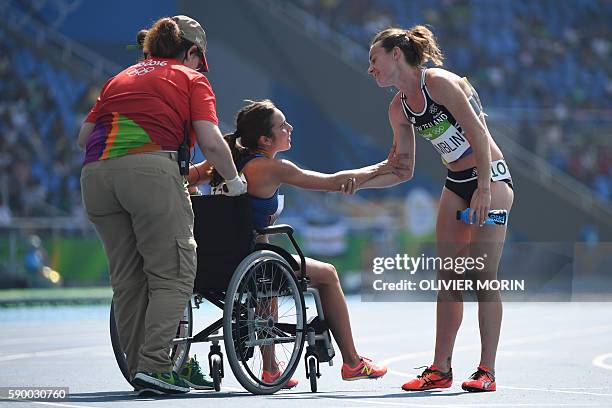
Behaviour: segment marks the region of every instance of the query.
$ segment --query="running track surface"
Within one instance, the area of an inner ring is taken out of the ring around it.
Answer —
[[[497,364],[497,393],[467,394],[460,389],[461,382],[473,372],[479,360],[479,343],[476,304],[465,304],[463,324],[458,336],[453,361],[455,380],[452,389],[409,394],[401,390],[401,384],[422,371],[413,368],[430,364],[433,356],[435,313],[435,303],[362,303],[359,297],[350,297],[348,301],[357,348],[361,354],[388,365],[390,371],[383,379],[343,382],[339,374],[341,358],[337,348],[333,367],[322,365],[318,393],[311,394],[302,362],[295,375],[301,382],[295,389],[270,396],[253,396],[239,386],[226,362],[222,392],[202,391],[174,397],[144,399],[136,396],[121,375],[115,363],[108,334],[108,306],[50,307],[0,309],[0,386],[69,386],[70,398],[61,401],[15,402],[0,400],[0,407],[193,407],[212,406],[216,408],[239,407],[249,404],[249,408],[278,407],[286,408],[311,406],[348,408],[385,407],[428,407],[449,408],[472,407],[612,407],[612,303],[506,303]],[[220,310],[206,307],[195,312],[196,329],[220,318]],[[204,363],[208,352],[208,344],[196,344],[191,349]]]

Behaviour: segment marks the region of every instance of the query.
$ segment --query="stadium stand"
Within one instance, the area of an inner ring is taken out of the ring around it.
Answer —
[[[611,162],[612,150],[608,137],[612,128],[612,86],[611,31],[609,22],[612,17],[612,2],[598,0],[581,0],[562,2],[551,0],[538,1],[434,0],[426,2],[347,0],[287,0],[288,4],[300,7],[305,12],[301,14],[305,28],[328,40],[337,32],[353,41],[342,41],[343,52],[363,66],[367,60],[367,45],[377,31],[392,25],[406,27],[422,23],[432,24],[446,57],[445,65],[451,70],[468,76],[478,89],[486,108],[509,116],[498,120],[514,121],[519,125],[518,142],[596,191],[599,196],[608,202],[611,198],[612,182]]]

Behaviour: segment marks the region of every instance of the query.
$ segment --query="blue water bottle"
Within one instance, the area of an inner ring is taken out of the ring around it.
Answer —
[[[484,224],[493,225],[507,225],[508,217],[507,210],[503,209],[497,210],[490,210]],[[462,221],[467,224],[476,224],[476,214],[473,215],[472,222],[470,222],[469,217],[470,208],[469,207],[462,211],[457,210],[456,219]]]

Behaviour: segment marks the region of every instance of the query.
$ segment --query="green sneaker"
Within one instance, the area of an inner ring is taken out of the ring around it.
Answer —
[[[135,376],[133,382],[135,386],[157,391],[168,394],[173,394],[186,393],[190,391],[189,385],[175,372],[156,373],[146,372],[138,372]]]
[[[210,376],[203,374],[200,367],[195,355],[188,361],[182,365],[180,372],[180,377],[191,387],[198,390],[210,390],[214,389],[214,384]]]

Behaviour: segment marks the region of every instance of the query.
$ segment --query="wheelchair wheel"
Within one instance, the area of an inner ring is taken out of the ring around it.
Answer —
[[[133,386],[127,365],[126,356],[121,347],[115,319],[113,303],[111,301],[110,316],[109,322],[111,342],[116,361],[126,381]],[[192,336],[193,324],[192,305],[189,300],[178,326],[176,337],[188,337]],[[170,351],[170,357],[173,364],[173,370],[179,371],[189,353],[190,343],[184,342],[173,346]]]
[[[127,365],[126,357],[120,345],[119,337],[114,316],[114,309],[113,304],[111,301],[110,316],[110,334],[113,351],[116,361],[122,374],[128,383],[130,383],[133,387]]]
[[[212,358],[211,370],[211,374],[213,381],[215,391],[220,391],[222,378],[221,377],[221,361],[220,357],[215,355]]]
[[[254,252],[245,258],[236,269],[226,293],[223,322],[224,343],[230,366],[236,378],[245,389],[255,394],[271,394],[282,388],[291,377],[298,365],[305,341],[305,305],[302,291],[291,267],[284,258],[272,251],[264,250]],[[278,377],[268,376],[264,381],[263,374],[264,367],[273,372],[277,369],[283,372]]]
[[[311,392],[316,393],[317,391],[317,362],[315,358],[312,357],[308,359],[308,367],[310,384]]]

